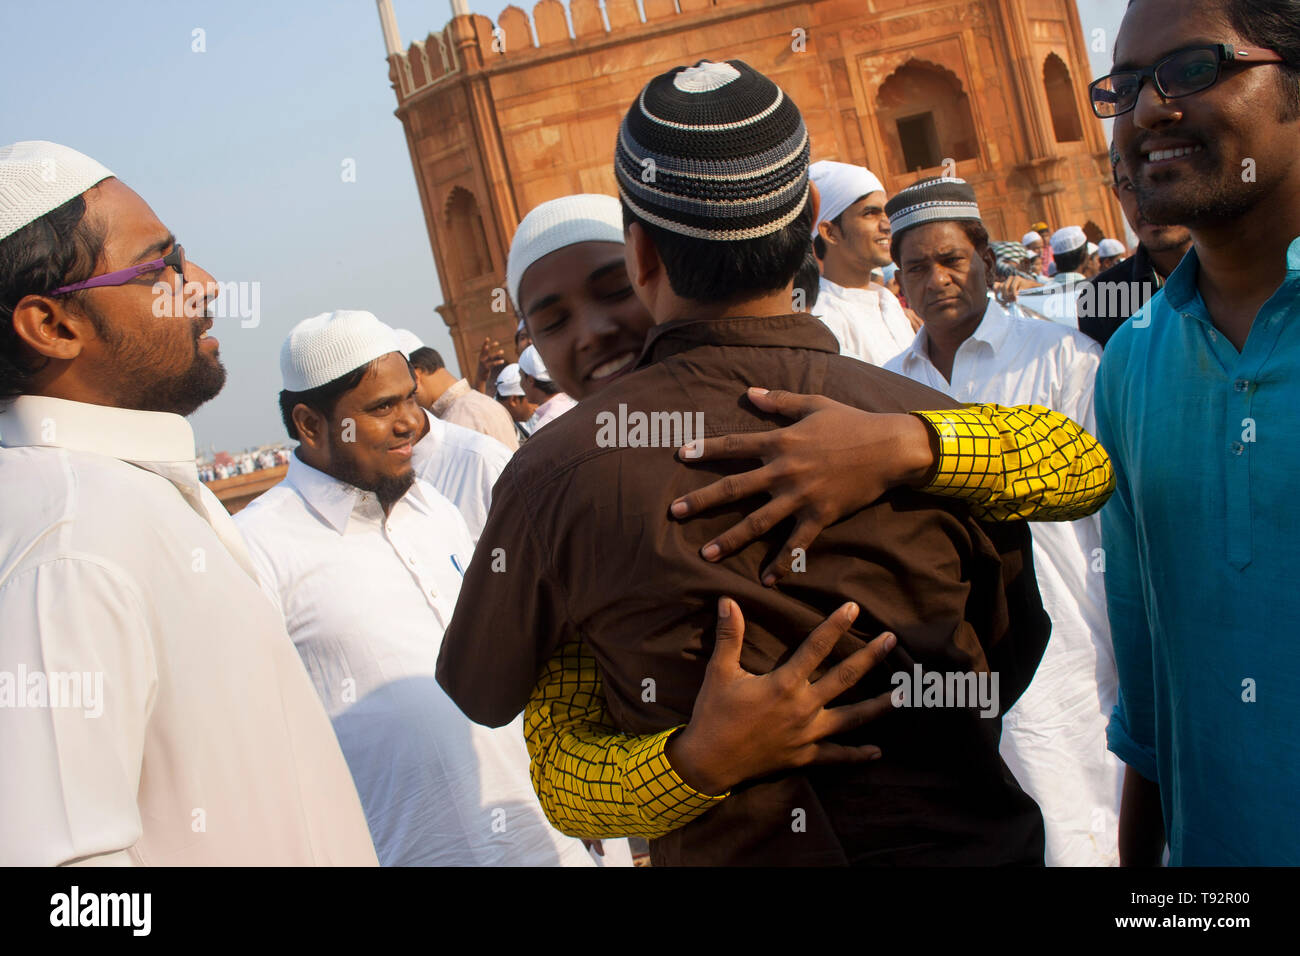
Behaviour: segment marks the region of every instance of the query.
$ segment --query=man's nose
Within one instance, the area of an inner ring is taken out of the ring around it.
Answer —
[[[1153,78],[1147,78],[1139,91],[1135,106],[1131,112],[1132,122],[1139,128],[1153,130],[1164,127],[1181,119],[1182,113],[1177,101],[1165,99],[1160,93]],[[1121,116],[1116,122],[1122,122],[1125,117]]]

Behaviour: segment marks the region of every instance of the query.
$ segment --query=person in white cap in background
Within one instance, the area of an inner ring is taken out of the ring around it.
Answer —
[[[422,346],[407,356],[417,381],[417,399],[420,405],[442,420],[467,427],[496,439],[513,452],[518,446],[518,439],[509,417],[493,398],[473,388],[466,378],[457,378],[447,369],[441,354],[429,346]]]
[[[1127,249],[1122,241],[1112,238],[1104,238],[1098,246],[1099,271],[1104,271],[1117,265],[1127,254]]]
[[[906,348],[915,333],[900,303],[885,287],[871,282],[872,270],[890,265],[890,229],[883,209],[887,198],[882,182],[862,166],[822,160],[809,166],[809,176],[820,196],[820,205],[813,231],[815,253],[822,263],[822,274],[815,314],[832,332],[840,343],[840,353],[879,366]]]
[[[436,684],[434,669],[444,629],[451,617],[473,546],[465,521],[449,501],[416,475],[411,457],[426,415],[416,402],[414,377],[393,331],[367,311],[335,311],[301,321],[290,333],[281,349],[281,413],[291,437],[299,441],[284,479],[236,516],[266,591],[280,607],[292,638],[330,716],[359,793],[382,865],[591,865],[581,843],[550,828],[532,792],[520,721],[492,730],[471,723]]]
[[[1100,246],[1090,241],[1087,244],[1087,256],[1083,264],[1079,269],[1080,274],[1089,279],[1094,277],[1100,272],[1099,257]]]
[[[1044,239],[1038,232],[1031,230],[1022,236],[1021,243],[1030,253],[1031,257],[1027,264],[1027,270],[1030,274],[1038,276],[1045,282],[1047,281],[1047,272],[1044,260]]]
[[[412,458],[416,476],[428,482],[458,508],[469,529],[472,539],[476,544],[490,508],[492,489],[512,454],[500,441],[476,431],[438,418],[424,408],[425,424],[415,443]],[[394,328],[401,352],[408,358],[426,345],[412,331]]]
[[[548,423],[573,408],[578,402],[561,390],[552,379],[536,347],[531,345],[521,354],[519,363],[520,383],[527,401],[536,405],[536,409],[525,425],[531,437]]]
[[[506,409],[515,423],[521,445],[529,436],[527,425],[538,406],[528,400],[521,383],[520,369],[517,363],[513,363],[503,368],[497,378],[495,389],[497,399]]]
[[[189,414],[218,393],[226,378],[206,311],[216,293],[215,279],[191,261],[144,200],[95,160],[62,145],[36,140],[0,147],[0,488],[0,675],[26,674],[17,687],[0,681],[0,865],[374,865],[376,860],[357,793],[325,714],[275,608],[260,591],[251,558],[224,507],[198,479]]]
[[[1080,271],[1089,258],[1089,242],[1082,228],[1077,226],[1070,226],[1057,230],[1050,239],[1057,271],[1050,283],[1038,289],[1027,289],[1020,292],[1017,299],[1018,306],[1039,316],[1074,328],[1078,327],[1076,301],[1081,285],[1087,279]]]

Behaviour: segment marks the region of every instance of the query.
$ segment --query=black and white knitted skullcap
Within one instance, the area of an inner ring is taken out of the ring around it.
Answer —
[[[702,61],[691,67],[679,67],[654,78],[643,89],[620,125],[615,156],[615,172],[621,198],[640,219],[674,233],[705,240],[732,241],[764,237],[785,227],[801,213],[808,198],[809,137],[797,106],[776,84],[740,60],[722,62]]]
[[[900,191],[886,203],[885,211],[890,221],[891,232],[895,237],[910,228],[930,222],[962,220],[982,221],[973,188],[963,179],[952,177],[937,177],[921,181]]]

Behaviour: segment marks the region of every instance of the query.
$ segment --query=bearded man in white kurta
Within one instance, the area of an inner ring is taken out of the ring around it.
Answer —
[[[277,612],[258,587],[256,574],[231,518],[197,476],[193,431],[183,417],[217,394],[226,378],[205,308],[216,295],[215,279],[191,261],[142,198],[91,158],[51,142],[26,142],[0,148],[0,489],[0,739],[0,866],[70,864],[143,865],[375,865],[376,859],[358,797],[332,730]]]
[[[1099,518],[1092,516],[1068,523],[1036,523],[1033,527],[1035,569],[1043,603],[1054,624],[1050,641],[1030,687],[1004,718],[1001,754],[1025,790],[1039,803],[1045,822],[1047,865],[1116,865],[1118,861],[1118,815],[1123,766],[1106,748],[1105,728],[1119,689],[1106,612]],[[970,186],[959,179],[926,180],[900,192],[889,204],[894,248],[909,301],[926,322],[908,349],[884,367],[964,401],[1046,406],[1093,430],[1093,385],[1102,350],[1086,336],[1057,324],[1011,316],[989,295],[995,262]]]
[[[281,409],[290,437],[299,441],[285,479],[236,516],[265,587],[282,611],[292,639],[331,718],[360,795],[382,865],[594,865],[581,843],[552,829],[531,788],[521,720],[495,730],[470,722],[433,678],[443,631],[453,614],[463,574],[475,547],[459,511],[431,485],[415,477],[412,454],[425,426],[425,413],[417,403],[415,379],[393,331],[368,312],[340,311],[304,320],[292,330],[281,352]]]

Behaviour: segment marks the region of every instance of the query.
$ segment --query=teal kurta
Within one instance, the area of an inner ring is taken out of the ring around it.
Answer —
[[[1099,437],[1113,458],[1117,490],[1102,513],[1107,599],[1120,681],[1120,696],[1108,729],[1109,748],[1143,776],[1159,782],[1172,865],[1300,864],[1300,238],[1289,247],[1286,281],[1259,311],[1241,353],[1215,328],[1197,288],[1198,256],[1191,250],[1149,308],[1119,328],[1106,349],[1097,382],[1096,409]]]

